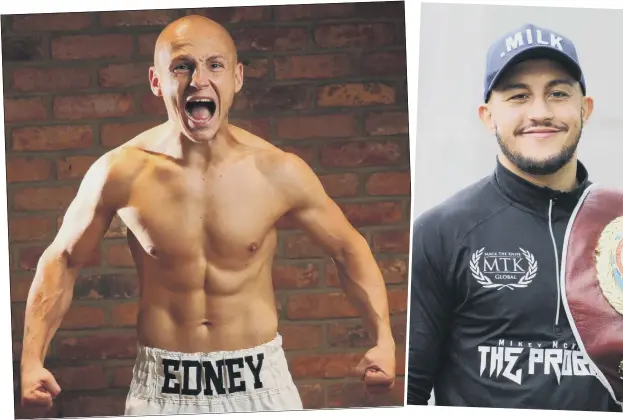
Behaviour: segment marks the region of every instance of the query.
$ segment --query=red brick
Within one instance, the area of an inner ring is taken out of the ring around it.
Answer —
[[[269,120],[263,119],[230,119],[230,124],[236,126],[253,134],[265,140],[270,140],[270,124]]]
[[[133,41],[131,35],[117,34],[108,34],[106,35],[75,35],[52,38],[51,45],[52,58],[63,60],[117,58],[130,58],[133,51]]]
[[[404,380],[398,379],[395,384],[393,389],[386,393],[373,394],[367,393],[364,386],[361,381],[349,383],[332,384],[328,385],[327,396],[328,394],[327,406],[331,408],[368,407],[400,406],[404,406]]]
[[[127,236],[127,227],[123,222],[117,214],[113,218],[111,223],[104,237],[107,238],[121,238]]]
[[[27,407],[22,406],[19,395],[17,393],[17,397],[14,403],[15,413],[15,419],[30,419],[53,418],[58,418],[60,413],[59,408],[60,404],[56,404],[49,408],[34,406],[25,406]]]
[[[90,365],[88,366],[66,366],[49,369],[53,375],[64,392],[69,391],[98,390],[103,390],[108,388],[108,379],[101,365]]]
[[[34,187],[22,188],[16,191],[14,195],[14,210],[65,210],[74,198],[78,189],[74,186],[64,186],[62,187]]]
[[[297,388],[299,392],[302,402],[303,406],[305,410],[314,409],[320,409],[325,408],[324,403],[324,395],[322,385],[317,383],[315,384],[297,384]]]
[[[48,44],[43,36],[22,36],[4,35],[3,32],[2,41],[2,56],[3,62],[18,62],[42,60],[48,58]],[[2,28],[5,28],[3,20]]]
[[[405,259],[390,259],[384,258],[376,261],[386,284],[397,284],[406,282],[408,274],[408,261]],[[334,264],[331,262],[326,264],[325,269],[325,282],[328,287],[340,287],[340,282],[336,268]]]
[[[385,46],[393,43],[395,39],[395,29],[393,25],[388,23],[369,23],[365,24],[345,24],[327,25],[317,26],[314,32],[314,39],[317,45],[326,48],[355,47],[362,47]]]
[[[326,256],[322,249],[314,243],[312,241],[306,234],[290,234],[283,236],[283,247],[284,251],[283,256],[287,258],[305,258],[322,257]]]
[[[46,246],[36,246],[32,247],[20,249],[19,254],[19,268],[23,270],[35,270],[37,266],[39,260],[46,248]],[[85,263],[85,267],[91,267],[98,266],[101,258],[99,248],[96,248],[89,258]]]
[[[108,266],[115,267],[134,267],[134,264],[130,250],[127,243],[120,243],[108,246],[106,254],[106,261]]]
[[[64,68],[23,68],[17,69],[12,72],[14,89],[21,92],[57,92],[61,91],[85,89],[91,86],[91,80],[89,70],[84,68],[75,68],[68,67]]]
[[[407,310],[408,302],[408,291],[405,287],[401,289],[392,289],[387,291],[389,306],[390,315],[405,314]]]
[[[139,134],[158,125],[159,123],[155,121],[138,121],[140,122],[120,123],[113,123],[105,124],[101,127],[100,136],[100,141],[105,148],[115,148],[130,140]]]
[[[277,122],[276,129],[278,138],[283,139],[292,139],[296,140],[312,138],[329,138],[350,137],[354,135],[355,131],[355,120],[353,114],[330,114],[326,115],[298,116],[280,118]]]
[[[123,27],[146,26],[164,26],[176,19],[178,15],[176,11],[162,10],[134,10],[130,11],[120,11],[102,12],[98,13],[99,17],[99,22],[101,27]]]
[[[67,337],[57,337],[54,344],[58,359],[63,360],[83,360],[106,359],[130,359],[136,357],[136,337],[134,333],[121,333],[115,334],[96,332],[89,336]]]
[[[262,112],[284,110],[300,110],[308,107],[308,96],[307,87],[297,85],[295,86],[258,86],[248,87],[244,89],[237,95],[232,108],[235,110],[257,110]]]
[[[271,18],[271,13],[270,8],[257,6],[239,6],[237,7],[216,7],[204,9],[191,9],[187,11],[187,14],[192,15],[196,14],[205,16],[220,23],[231,23],[250,22],[270,20]]]
[[[13,25],[12,29],[17,32],[28,31],[39,31],[44,32],[80,30],[88,28],[91,24],[92,20],[90,13],[43,13],[39,14],[18,15],[13,17]]]
[[[20,249],[18,254],[19,256],[18,261],[18,265],[19,269],[24,270],[35,270],[38,264],[39,259],[46,248],[45,246],[34,246],[36,247],[31,247]]]
[[[269,67],[269,60],[262,58],[251,58],[253,59],[241,60],[245,63],[244,68],[244,79],[250,79],[259,80],[264,79],[268,77]]]
[[[18,341],[13,341],[12,343],[13,357],[14,361],[16,361],[20,360],[22,351],[22,343]],[[14,390],[15,388],[16,390],[19,385],[19,375],[14,382]],[[21,418],[23,417],[19,417],[17,418]]]
[[[406,51],[382,51],[378,52],[371,52],[362,56],[360,69],[363,76],[382,76],[386,77],[391,76],[395,77],[398,76],[406,77],[407,73],[406,56]]]
[[[30,122],[41,120],[47,120],[48,115],[46,107],[41,98],[14,99],[4,98],[4,109],[5,121],[6,123],[27,121]]]
[[[352,75],[354,66],[352,57],[344,54],[328,54],[326,55],[313,55],[293,56],[279,57],[275,58],[275,80],[286,79],[310,79],[337,78]]]
[[[149,92],[142,95],[141,98],[141,109],[142,113],[152,116],[166,117],[167,115],[166,107],[162,97],[155,96],[153,93]]]
[[[386,284],[391,284],[406,283],[408,275],[408,263],[407,259],[381,259],[377,261]]]
[[[122,327],[127,326],[136,326],[139,309],[138,301],[130,301],[132,302],[121,303],[112,308],[111,314],[112,324],[114,326]]]
[[[350,377],[356,376],[355,369],[363,356],[359,354],[326,354],[322,355],[302,355],[292,356],[289,361],[290,371],[292,375],[293,379],[311,378],[328,379]]]
[[[387,172],[375,173],[371,175],[366,184],[366,191],[371,195],[410,195],[410,174],[407,170],[400,172]]]
[[[54,113],[56,118],[63,119],[111,118],[132,115],[134,111],[134,100],[131,94],[93,94],[89,95],[58,97],[54,99]]]
[[[25,319],[25,305],[20,303],[19,304],[13,303],[11,306],[11,319],[12,333],[14,337],[16,336],[20,338],[23,336]]]
[[[160,33],[147,33],[138,35],[138,54],[141,56],[145,56],[154,57],[154,50],[156,41]]]
[[[280,334],[283,338],[283,346],[286,351],[294,350],[317,349],[322,344],[322,327],[319,325],[300,325],[286,324],[279,327]]]
[[[353,226],[357,227],[373,225],[383,225],[383,224],[400,222],[403,217],[401,203],[393,202],[372,202],[370,203],[341,203],[340,207],[348,220]]]
[[[308,4],[275,6],[275,12],[276,20],[281,21],[293,21],[307,19],[350,17],[356,12],[355,3],[334,3],[332,4]]]
[[[16,274],[12,273],[10,276],[10,288],[11,302],[25,302],[27,298],[33,279],[33,273],[23,274]]]
[[[73,393],[66,396],[63,400],[63,414],[68,417],[92,417],[123,416],[127,394],[125,393],[109,393],[105,394],[93,394]]]
[[[294,154],[303,160],[312,167],[315,154],[314,149],[307,147],[282,146],[281,146],[280,148],[285,152]]]
[[[115,366],[113,369],[112,367],[113,375],[112,387],[119,388],[128,388],[131,382],[133,374],[133,365],[125,365],[123,366]]]
[[[394,87],[379,83],[349,83],[338,85],[330,85],[320,88],[317,95],[317,104],[322,107],[357,106],[382,105],[395,104],[396,94]]]
[[[17,128],[13,130],[12,138],[13,142],[13,150],[18,151],[46,151],[69,150],[85,149],[93,146],[93,132],[91,126],[51,126],[31,127]]]
[[[308,288],[316,286],[318,283],[318,268],[313,264],[302,264],[298,265],[288,264],[275,264],[272,269],[272,276],[273,284],[276,289],[293,289]]]
[[[41,241],[51,239],[56,231],[53,217],[43,216],[33,216],[17,215],[9,218],[8,229],[11,242],[20,241]]]
[[[294,320],[303,319],[316,319],[356,317],[359,315],[353,306],[343,293],[337,293],[314,294],[302,294],[290,296],[288,301],[286,310],[288,319]]]
[[[359,179],[357,175],[353,173],[342,173],[338,174],[320,175],[319,178],[324,187],[327,194],[332,197],[347,197],[356,195],[359,184]]]
[[[106,314],[103,308],[81,305],[71,305],[63,320],[60,328],[65,329],[80,329],[101,327],[105,325]]]
[[[355,322],[351,321],[342,321],[327,324],[327,346],[330,348],[369,348],[373,346],[374,342],[371,338],[369,333],[360,321]],[[390,321],[393,336],[396,344],[404,344],[405,340],[406,326],[406,315],[404,316],[397,316]]]
[[[405,228],[398,230],[391,230],[373,233],[371,241],[372,245],[372,250],[375,252],[384,252],[407,253],[409,252],[410,232],[409,228]]]
[[[246,27],[230,31],[231,35],[235,41],[238,51],[242,52],[251,51],[280,51],[299,50],[306,46],[308,41],[307,30],[303,28],[293,27],[295,28],[287,27],[271,26],[273,27]]]
[[[58,179],[82,179],[92,164],[97,160],[97,156],[68,156],[58,161],[57,166],[57,175]]]
[[[367,133],[374,136],[379,135],[387,135],[408,134],[408,112],[385,112],[383,113],[368,114],[364,122],[366,134]]]
[[[99,86],[104,87],[129,87],[142,85],[149,86],[149,71],[150,63],[125,63],[123,64],[111,64],[99,70],[98,77]]]
[[[28,182],[41,181],[49,179],[51,174],[51,160],[33,157],[21,158],[12,157],[7,159],[7,182]]]
[[[400,1],[380,1],[378,2],[372,2],[360,3],[357,9],[356,16],[359,18],[393,18],[404,19],[405,15],[404,2]]]
[[[320,161],[324,166],[333,167],[339,166],[344,167],[353,167],[394,165],[404,159],[402,152],[400,142],[386,141],[384,142],[357,142],[333,144],[325,146],[320,149]]]
[[[83,299],[118,299],[123,298],[138,297],[138,280],[135,272],[130,273],[118,273],[83,275],[79,277],[74,288],[74,299],[82,300]]]

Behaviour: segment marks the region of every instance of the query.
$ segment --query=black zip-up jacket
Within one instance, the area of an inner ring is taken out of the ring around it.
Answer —
[[[464,189],[443,203],[421,215],[415,222],[413,231],[407,405],[426,405],[434,389],[435,405],[456,406],[609,411],[622,411],[595,376],[591,366],[578,347],[561,300],[560,263],[566,227],[576,204],[589,183],[586,168],[578,162],[578,187],[567,193],[536,186],[513,174],[498,162],[493,174]]]

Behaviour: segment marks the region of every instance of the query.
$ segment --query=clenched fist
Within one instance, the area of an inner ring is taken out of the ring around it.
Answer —
[[[361,375],[367,391],[371,394],[383,393],[393,389],[395,382],[395,351],[391,346],[385,347],[376,346],[369,350],[364,356],[356,368],[356,372]]]
[[[22,405],[27,406],[37,406],[51,408],[53,404],[53,400],[58,396],[61,390],[53,375],[46,369],[42,367],[38,367],[22,371],[21,382]]]

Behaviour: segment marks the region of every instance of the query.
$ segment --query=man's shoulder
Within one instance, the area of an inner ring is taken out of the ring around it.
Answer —
[[[422,213],[414,222],[414,228],[420,231],[424,234],[429,233],[433,235],[452,233],[455,238],[459,237],[508,204],[496,192],[491,174],[463,188],[438,204]]]

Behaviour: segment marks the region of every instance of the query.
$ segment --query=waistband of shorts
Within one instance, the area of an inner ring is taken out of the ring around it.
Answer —
[[[206,361],[211,360],[219,360],[254,355],[259,352],[264,352],[271,355],[282,350],[282,337],[278,332],[275,337],[270,341],[258,345],[254,347],[234,350],[207,352],[195,352],[191,353],[171,351],[147,346],[137,343],[137,359],[144,361],[154,360],[154,362],[163,358],[184,360],[182,359],[202,360]]]

